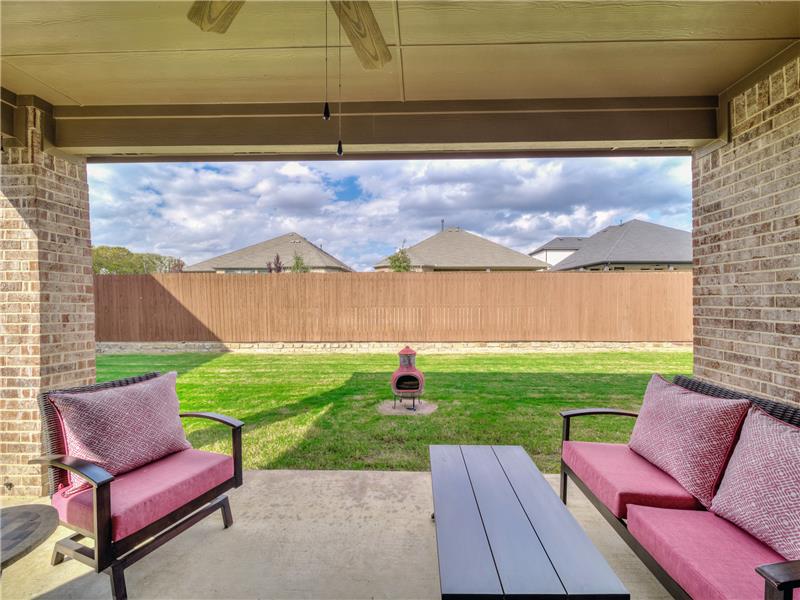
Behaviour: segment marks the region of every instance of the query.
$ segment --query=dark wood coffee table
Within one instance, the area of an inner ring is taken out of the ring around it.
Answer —
[[[438,556],[442,598],[448,600],[472,598],[565,598],[629,600],[629,594],[605,560],[541,474],[523,448],[518,446],[430,446],[430,454]]]
[[[34,504],[5,507],[0,509],[0,570],[4,569],[27,554],[46,540],[58,528],[59,520],[57,511],[51,506]]]

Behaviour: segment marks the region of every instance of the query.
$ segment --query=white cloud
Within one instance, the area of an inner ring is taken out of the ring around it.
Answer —
[[[318,180],[319,176],[311,170],[308,166],[295,162],[289,162],[281,166],[277,171],[281,174],[291,178]]]
[[[691,218],[691,176],[689,158],[577,158],[553,159],[389,161],[337,161],[313,163],[256,162],[201,164],[106,164],[89,166],[93,243],[123,245],[137,251],[151,251],[178,256],[191,263],[290,231],[297,231],[359,270],[366,270],[404,241],[411,245],[438,231],[442,217],[448,226],[460,226],[522,251],[529,251],[555,235],[589,235],[609,225],[632,218],[642,218],[689,229]]]

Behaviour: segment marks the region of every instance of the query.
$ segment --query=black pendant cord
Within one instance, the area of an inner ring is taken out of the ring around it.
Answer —
[[[331,114],[328,99],[328,0],[323,0],[325,8],[325,62],[324,100],[323,117],[324,120],[330,120]]]
[[[338,91],[339,113],[338,124],[339,134],[339,138],[337,146],[337,154],[340,158],[343,154],[342,135],[342,79],[341,56],[341,21],[339,21],[338,26]]]

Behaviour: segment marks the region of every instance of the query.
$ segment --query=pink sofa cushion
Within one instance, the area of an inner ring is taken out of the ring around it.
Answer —
[[[630,505],[628,509],[628,530],[671,577],[693,598],[705,600],[764,600],[764,580],[754,570],[756,566],[785,561],[778,553],[733,524],[707,511],[686,511]],[[800,600],[800,594],[795,593],[795,600]]]
[[[658,375],[653,375],[645,393],[643,404],[632,433],[629,444],[631,449],[670,475],[706,507],[710,507],[715,488],[720,478],[734,443],[740,426],[750,405],[747,399],[736,400],[717,398],[697,393],[666,381]]]
[[[188,449],[173,454],[117,477],[111,483],[112,538],[115,542],[124,538],[154,522],[229,479],[233,476],[233,459],[229,456],[192,449]],[[59,491],[52,498],[52,504],[57,509],[61,521],[89,532],[93,531],[93,490],[85,490],[71,495]]]
[[[191,447],[186,438],[179,415],[179,402],[175,390],[177,373],[171,372],[164,375],[134,384],[89,392],[52,394],[49,397],[60,417],[64,432],[67,454],[97,464],[113,475],[122,474],[168,455]],[[72,481],[73,488],[85,487],[85,482],[76,476]]]
[[[768,545],[788,560],[800,560],[800,428],[777,419],[755,406],[750,410],[742,428],[741,434],[712,505],[712,511],[737,525]]]
[[[634,452],[624,444],[616,444],[570,441],[563,444],[562,459],[614,515],[621,518],[626,518],[628,504],[636,504],[672,508],[695,509],[700,507],[694,497],[685,490],[671,477]]]

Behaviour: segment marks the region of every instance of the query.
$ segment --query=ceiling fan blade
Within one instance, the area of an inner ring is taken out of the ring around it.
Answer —
[[[368,1],[364,0],[329,0],[339,20],[339,21],[364,69],[371,70],[379,69],[392,60],[391,56],[379,26]]]
[[[198,0],[193,3],[187,14],[187,18],[202,30],[208,32],[225,33],[244,4],[244,0],[235,1],[219,0]]]

